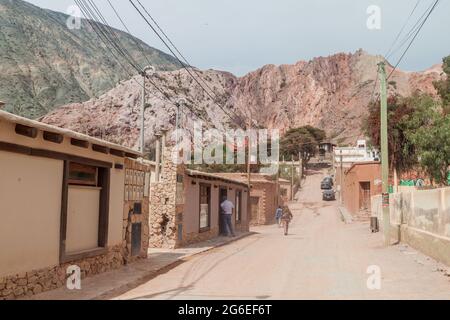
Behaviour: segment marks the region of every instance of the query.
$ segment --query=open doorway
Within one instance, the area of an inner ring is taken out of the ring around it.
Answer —
[[[227,232],[225,226],[224,216],[223,211],[221,207],[221,203],[222,203],[224,198],[228,198],[228,192],[227,188],[220,188],[219,193],[219,210],[218,208],[219,216],[219,231],[221,235],[225,235]]]
[[[250,198],[251,204],[251,221],[256,224],[258,224],[260,223],[259,218],[259,197],[252,197]]]
[[[371,206],[371,189],[370,182],[360,182],[360,195],[359,200],[360,198],[359,208],[360,206],[360,211],[366,211],[370,210]]]

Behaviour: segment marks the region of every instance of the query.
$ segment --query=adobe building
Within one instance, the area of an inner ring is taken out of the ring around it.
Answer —
[[[273,177],[262,174],[251,174],[251,187],[250,200],[251,204],[250,221],[251,226],[275,224],[275,214],[277,206],[286,204],[287,202],[291,200],[291,182],[280,178],[278,183]],[[229,178],[245,183],[248,183],[248,176],[244,173],[220,173],[219,176]]]
[[[71,131],[40,123],[0,111],[0,299],[12,299],[35,294],[66,285],[67,267],[76,264],[80,269],[82,278],[117,268],[136,259],[147,257],[148,237],[150,166],[136,160],[141,154],[127,148]]]
[[[223,197],[227,197],[235,206],[234,213],[232,219],[235,231],[249,232],[249,216],[247,212],[248,196],[248,188],[247,184],[233,179],[221,177],[220,175],[207,173],[198,171],[188,170],[182,165],[177,166],[172,160],[171,146],[167,146],[164,151],[160,181],[151,184],[150,218],[150,247],[157,248],[178,248],[217,237],[224,232],[220,206]]]
[[[381,166],[379,162],[365,162],[363,163],[354,163],[344,174],[342,196],[344,205],[351,214],[355,215],[361,212],[364,213],[369,213],[371,209],[371,197],[381,194],[382,190],[381,179]]]

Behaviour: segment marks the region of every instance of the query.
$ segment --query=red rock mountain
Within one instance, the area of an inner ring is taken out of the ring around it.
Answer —
[[[319,57],[307,62],[301,61],[293,65],[267,65],[238,79],[230,73],[211,70],[198,72],[215,92],[219,100],[228,110],[251,118],[258,126],[286,130],[292,127],[311,125],[324,129],[330,138],[337,142],[353,142],[362,135],[362,120],[367,113],[367,106],[374,93],[378,92],[377,73],[377,65],[383,58],[379,56],[372,56],[360,50],[353,54],[340,53],[327,57]],[[43,118],[44,122],[97,136],[132,147],[136,145],[139,131],[138,124],[141,93],[140,79],[137,77],[123,83],[100,97],[80,104],[72,104],[62,107]],[[216,126],[230,122],[230,118],[225,115],[187,74],[184,70],[166,72],[158,72],[154,78],[158,86],[168,93],[172,101],[182,97],[187,101],[187,109],[191,109],[209,120]],[[437,65],[423,72],[405,72],[397,70],[389,80],[389,92],[407,96],[417,90],[437,96],[432,82],[443,77],[441,65]],[[147,138],[151,141],[154,131],[174,124],[175,110],[157,90],[149,84],[147,89],[149,106],[146,113]],[[388,65],[387,72],[391,73],[392,67]]]

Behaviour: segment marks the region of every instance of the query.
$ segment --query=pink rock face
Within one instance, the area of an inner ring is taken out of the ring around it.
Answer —
[[[377,64],[384,59],[380,56],[372,56],[360,50],[353,54],[340,53],[332,56],[316,58],[308,62],[301,61],[293,65],[267,66],[238,78],[229,73],[211,70],[197,72],[215,93],[215,99],[230,113],[237,113],[246,118],[250,118],[261,127],[278,128],[283,132],[290,128],[306,125],[312,125],[326,130],[330,138],[340,142],[353,142],[359,137],[363,136],[362,121],[367,113],[367,106],[373,95],[379,91],[379,82],[375,83],[377,76]],[[43,122],[67,128],[131,147],[137,146],[139,131],[138,123],[141,100],[141,77],[134,77],[101,96],[81,104],[71,104],[60,108],[44,117]],[[182,97],[187,101],[185,111],[187,118],[192,118],[193,113],[211,122],[213,126],[229,125],[232,121],[192,79],[183,71],[159,72],[154,77],[154,82],[167,93],[173,102]],[[437,65],[423,72],[404,72],[397,69],[389,80],[389,93],[406,96],[418,90],[437,96],[432,82],[443,77],[441,65]],[[154,132],[164,127],[172,127],[175,122],[175,109],[153,85],[147,84],[148,109],[146,111],[146,139],[151,142],[154,136]],[[392,72],[392,67],[387,65],[387,73]]]

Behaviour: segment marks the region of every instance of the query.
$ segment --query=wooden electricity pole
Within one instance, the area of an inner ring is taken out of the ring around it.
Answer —
[[[295,170],[294,161],[294,156],[292,156],[292,160],[291,173],[291,201],[295,200],[294,199],[294,174]]]
[[[383,225],[384,237],[386,246],[390,246],[390,219],[389,196],[389,187],[388,183],[389,175],[389,167],[388,142],[388,130],[387,101],[387,91],[385,63],[380,61],[379,65],[379,74],[381,86],[381,92],[380,96],[381,104],[381,151],[382,180],[382,187]]]

